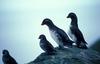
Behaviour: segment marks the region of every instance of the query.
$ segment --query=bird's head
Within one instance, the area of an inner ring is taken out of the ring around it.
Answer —
[[[9,54],[8,49],[7,51],[6,49],[2,51],[3,56],[4,55],[8,55]]]
[[[47,19],[44,19],[41,25],[48,25],[46,26],[51,25],[54,23],[48,18],[45,18]]]
[[[39,37],[39,39],[43,39],[46,38],[44,34],[41,34]]]
[[[68,14],[67,18],[72,18],[70,19],[76,18],[76,14],[72,12]]]

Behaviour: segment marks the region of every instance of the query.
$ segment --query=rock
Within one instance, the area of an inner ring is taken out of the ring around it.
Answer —
[[[95,42],[90,48],[99,52],[100,54],[100,38],[95,41]]]
[[[72,48],[62,49],[56,48],[57,52],[53,55],[47,55],[45,52],[40,54],[34,61],[27,63],[30,64],[100,64],[100,54],[97,52],[93,50],[89,49],[81,49],[74,47]]]

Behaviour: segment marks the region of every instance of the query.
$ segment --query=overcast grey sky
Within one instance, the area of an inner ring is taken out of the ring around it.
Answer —
[[[0,0],[0,57],[2,56],[2,54],[1,54],[3,49],[8,49],[13,57],[17,60],[19,64],[23,64],[33,60],[34,59],[42,52],[43,52],[39,46],[39,41],[38,36],[41,34],[45,34],[48,40],[56,47],[57,45],[50,36],[47,26],[41,26],[41,22],[42,22],[44,18],[50,18],[55,24],[56,25],[61,28],[67,32],[68,26],[69,28],[70,19],[67,19],[66,16],[71,12],[75,12],[78,17],[78,22],[80,30],[83,32],[85,38],[88,43],[89,46],[96,40],[99,38],[100,38],[100,18],[100,1],[98,0],[62,0],[26,0]],[[0,64],[2,64],[2,62],[1,57],[0,60]]]

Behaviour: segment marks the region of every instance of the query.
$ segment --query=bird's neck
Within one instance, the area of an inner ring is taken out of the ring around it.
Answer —
[[[73,18],[71,21],[71,25],[74,26],[78,27],[78,22],[77,18]]]
[[[48,24],[49,29],[54,29],[56,26],[53,24]]]

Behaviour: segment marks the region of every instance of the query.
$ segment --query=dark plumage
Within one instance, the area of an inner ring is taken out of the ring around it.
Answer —
[[[46,39],[45,34],[44,36],[43,34],[39,36],[40,42],[40,47],[48,54],[53,54],[55,51],[56,53],[56,51],[52,45],[53,44],[49,44],[51,43]]]
[[[8,51],[9,50],[3,50],[2,54],[3,54],[2,60],[4,64],[17,64],[16,60],[12,57],[10,55]]]
[[[80,48],[87,49],[86,43],[87,45],[87,43],[84,38],[82,33],[78,27],[78,22],[77,17],[75,13],[69,13],[69,16],[68,14],[67,18],[71,18],[71,22],[69,31],[69,35],[74,41],[75,42],[76,42],[77,47]]]
[[[67,35],[64,31],[65,30],[63,30],[59,28],[55,25],[53,23],[50,19],[47,18],[43,20],[42,25],[46,25],[50,28],[49,29],[51,36],[54,40],[59,46],[60,48],[64,48],[64,46],[71,47],[72,47],[73,40],[72,42]]]

